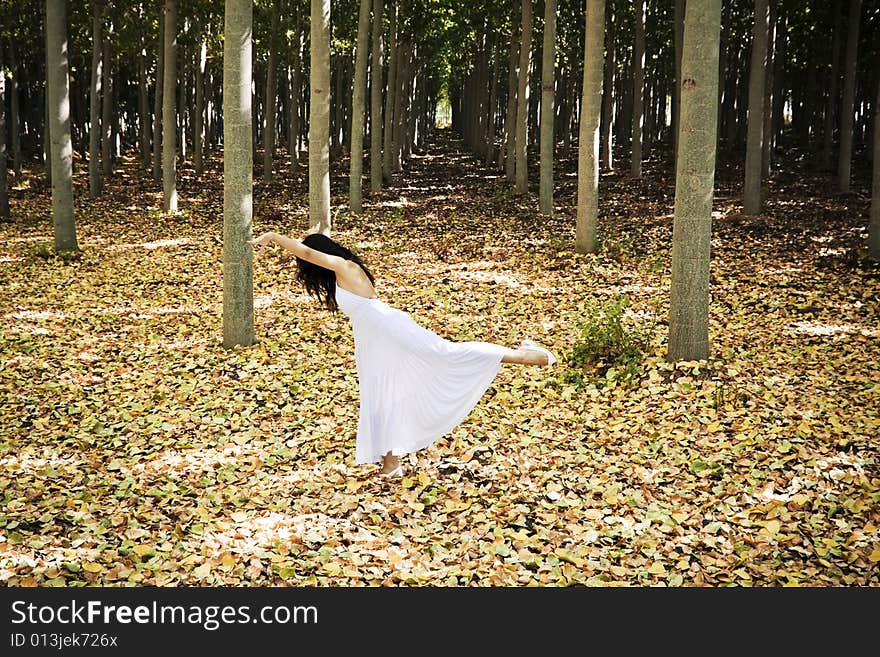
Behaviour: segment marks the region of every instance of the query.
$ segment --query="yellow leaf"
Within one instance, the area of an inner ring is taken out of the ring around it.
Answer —
[[[193,574],[197,577],[202,578],[206,578],[210,576],[212,571],[212,567],[210,563],[205,563],[195,568]]]
[[[225,567],[230,568],[234,566],[236,562],[235,558],[231,554],[227,554],[222,557],[221,564]]]
[[[658,575],[662,575],[666,574],[666,570],[661,562],[653,562],[647,570],[648,573]]]
[[[88,572],[95,573],[101,572],[104,568],[100,564],[92,562],[87,562],[83,564],[83,569]]]
[[[772,520],[765,523],[764,524],[765,531],[771,536],[776,536],[779,532],[781,525],[780,521],[776,520]]]
[[[876,547],[869,556],[869,560],[874,563],[880,562],[880,546]]]
[[[142,557],[152,551],[153,547],[148,545],[139,545],[134,545],[133,550],[137,555]]]

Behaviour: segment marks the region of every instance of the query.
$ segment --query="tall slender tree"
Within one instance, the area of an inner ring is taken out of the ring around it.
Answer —
[[[252,93],[252,52],[253,0],[225,0],[223,72],[223,136],[224,142],[223,257],[223,344],[227,349],[237,345],[248,346],[255,342],[253,311],[253,250],[248,243],[252,236],[253,196]]]
[[[545,0],[542,59],[540,122],[539,200],[539,210],[544,215],[549,216],[553,215],[555,137],[554,133],[555,111],[555,69],[556,47],[556,0]]]
[[[194,73],[195,97],[195,104],[193,120],[193,165],[197,174],[203,173],[204,167],[203,156],[205,136],[204,131],[205,93],[205,75],[207,60],[207,42],[206,37],[202,36],[198,50],[197,60]]]
[[[383,0],[373,0],[373,12],[371,28],[372,33],[371,42],[370,91],[370,191],[377,192],[381,190],[383,179],[382,170],[383,156],[382,152],[383,134],[382,100],[383,94],[383,18],[384,4]]]
[[[177,33],[177,0],[165,0],[164,7],[165,20],[164,25],[164,60],[162,127],[162,169],[163,191],[163,210],[167,213],[176,213],[178,208],[176,181],[176,100],[177,67],[176,63]]]
[[[870,208],[870,216],[868,242],[868,258],[875,262],[880,262],[880,82],[878,82],[874,105],[873,128],[873,151],[872,174],[872,192]]]
[[[387,5],[389,16],[388,41],[388,66],[384,113],[383,142],[382,163],[383,179],[390,181],[394,164],[393,151],[394,123],[395,119],[394,112],[396,104],[396,96],[398,64],[398,31],[397,27],[398,15],[397,0],[389,0]]]
[[[51,194],[55,250],[61,252],[79,251],[74,220],[72,173],[73,151],[71,138],[69,88],[69,74],[66,0],[46,0],[47,83],[47,103],[49,118],[49,132],[51,143],[49,155],[51,164]]]
[[[7,218],[10,214],[7,178],[7,159],[6,136],[6,114],[5,110],[6,100],[6,78],[5,67],[3,59],[3,39],[0,37],[0,218]]]
[[[518,86],[517,93],[517,111],[515,129],[515,189],[517,193],[523,194],[528,192],[528,126],[530,75],[533,21],[532,0],[521,0],[521,33]]]
[[[640,178],[642,173],[643,143],[643,117],[645,74],[645,0],[635,0],[635,18],[634,29],[635,35],[633,53],[632,75],[633,85],[632,108],[630,175],[635,178]]]
[[[861,9],[861,0],[850,0],[848,20],[848,30],[846,48],[844,83],[840,122],[840,143],[838,161],[838,187],[840,192],[850,192],[853,137],[853,131],[855,107],[855,98],[859,28]]]
[[[718,71],[721,0],[693,0],[686,3],[683,42],[680,129],[676,173],[669,320],[669,333],[667,357],[669,361],[706,359],[709,353],[708,312],[711,227],[717,136]]]
[[[508,77],[507,104],[503,129],[504,133],[501,150],[499,157],[499,167],[504,169],[506,179],[512,183],[515,182],[515,152],[517,93],[518,89],[518,69],[520,46],[520,32],[521,22],[517,20],[520,14],[521,0],[513,0],[513,8],[511,24],[511,31],[508,61]]]
[[[578,185],[576,237],[575,249],[581,253],[593,253],[596,249],[596,230],[598,211],[598,203],[600,124],[602,108],[603,66],[603,48],[605,15],[605,0],[585,0],[586,5],[585,20],[585,38],[581,111],[579,132]]]
[[[330,146],[330,0],[311,0],[310,49],[310,112],[308,149],[309,159],[309,187],[310,231],[330,235],[331,229],[330,198],[330,172],[329,168]]]
[[[157,57],[156,76],[154,86],[153,138],[152,169],[152,176],[154,180],[160,180],[162,169],[162,119],[164,107],[164,79],[165,57],[164,37],[165,27],[165,10],[160,9],[159,14],[158,37],[156,49]]]
[[[264,148],[263,169],[263,178],[265,182],[271,182],[273,178],[273,168],[275,149],[277,94],[278,85],[277,80],[278,56],[278,36],[280,21],[280,0],[273,0],[270,34],[268,49],[264,112],[264,120],[263,143]]]
[[[755,0],[749,78],[747,141],[743,203],[743,212],[748,215],[760,214],[762,207],[762,164],[764,131],[765,93],[765,77],[767,66],[767,51],[769,27],[769,0]]]
[[[359,16],[357,34],[355,72],[353,84],[350,166],[349,187],[349,202],[351,210],[358,214],[362,213],[363,157],[363,142],[366,114],[366,105],[365,100],[366,90],[367,65],[369,57],[368,47],[370,34],[370,20],[371,0],[360,0]]]
[[[89,194],[92,199],[96,198],[101,194],[102,183],[99,153],[101,149],[101,122],[100,105],[102,89],[102,77],[103,51],[102,28],[103,16],[101,1],[93,2],[92,11],[92,63],[90,75],[89,157]]]

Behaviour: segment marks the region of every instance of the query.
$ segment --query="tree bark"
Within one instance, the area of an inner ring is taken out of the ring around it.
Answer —
[[[823,168],[828,171],[832,171],[832,166],[836,112],[838,103],[838,84],[840,73],[840,48],[842,13],[842,0],[833,0],[833,18],[831,48],[831,64],[827,86],[828,92],[826,103],[823,137],[823,147],[822,158]]]
[[[195,69],[195,103],[193,135],[193,163],[196,174],[201,175],[204,167],[203,156],[205,135],[204,134],[204,98],[205,72],[207,57],[207,41],[203,38],[200,42],[198,58]]]
[[[636,0],[635,11],[635,33],[632,70],[633,74],[631,139],[631,152],[630,175],[635,178],[640,178],[642,174],[642,149],[645,75],[645,0]]]
[[[157,49],[157,69],[155,83],[154,98],[153,129],[152,176],[154,180],[159,180],[161,176],[162,148],[162,119],[164,104],[163,92],[164,88],[165,49],[164,44],[165,20],[164,10],[160,10]]]
[[[351,148],[350,161],[349,192],[349,204],[352,211],[358,214],[362,213],[363,142],[366,107],[365,99],[366,90],[367,65],[369,57],[369,48],[371,0],[360,0],[359,16],[357,34],[356,58],[352,104]]]
[[[848,20],[848,31],[846,49],[845,72],[840,127],[840,145],[838,161],[838,187],[841,192],[849,192],[851,180],[851,168],[855,103],[855,93],[857,66],[857,55],[859,28],[861,8],[861,0],[850,0]]]
[[[4,65],[3,46],[3,40],[0,38],[0,218],[7,218],[10,214],[10,210],[8,198],[7,169],[6,126],[5,110],[6,102],[6,77]]]
[[[280,0],[273,0],[271,27],[268,50],[265,97],[263,144],[264,148],[263,169],[263,178],[265,182],[271,182],[273,178],[273,168],[275,149],[276,115],[277,109],[277,87],[278,37],[280,18]]]
[[[383,134],[383,158],[382,162],[383,180],[390,181],[393,168],[393,136],[395,100],[395,92],[397,85],[398,53],[397,26],[397,0],[391,0],[388,5],[389,13],[389,53],[387,83],[385,98],[385,110]]]
[[[100,105],[103,75],[102,69],[103,63],[103,55],[102,24],[103,20],[101,3],[96,2],[93,6],[92,27],[92,65],[90,75],[89,130],[89,192],[90,198],[94,199],[101,195],[102,187],[102,174],[99,155],[101,140],[101,122]]]
[[[103,79],[102,92],[102,112],[101,129],[102,135],[101,154],[102,174],[105,180],[111,177],[114,156],[113,147],[114,132],[113,127],[113,83],[112,76],[113,72],[112,59],[113,55],[112,34],[113,28],[110,24],[103,34],[103,58],[102,75]]]
[[[504,125],[504,132],[498,167],[504,170],[507,181],[515,182],[515,134],[517,99],[518,83],[518,69],[520,42],[519,35],[521,24],[512,20],[510,43],[508,58],[508,77],[507,104]],[[514,0],[514,20],[519,15],[520,0]]]
[[[247,243],[252,237],[253,193],[252,107],[252,40],[253,0],[226,0],[224,24],[223,87],[224,192],[223,199],[223,343],[226,348],[251,345],[255,342],[253,311],[253,248]]]
[[[872,174],[872,194],[870,208],[870,218],[868,240],[868,258],[876,263],[880,261],[880,82],[878,82],[874,105],[873,128],[873,151]]]
[[[532,0],[522,0],[521,39],[518,80],[515,149],[515,189],[517,193],[524,194],[528,192],[528,127],[529,103],[531,50],[533,21],[532,14]]]
[[[143,17],[143,6],[139,5],[139,14],[141,25],[140,45],[138,53],[139,93],[139,112],[140,146],[142,165],[146,171],[150,165],[151,151],[148,90],[146,54],[146,22]]]
[[[176,213],[178,208],[176,182],[176,66],[177,30],[177,0],[165,0],[164,9],[165,16],[164,35],[165,60],[163,82],[162,137],[163,210],[167,213]]]
[[[311,0],[310,45],[311,50],[310,65],[310,110],[308,151],[309,155],[309,188],[310,232],[318,232],[329,236],[331,231],[330,198],[330,172],[329,167],[330,143],[330,0]]]
[[[602,103],[602,116],[600,129],[601,133],[600,154],[600,166],[609,172],[614,168],[613,154],[615,111],[615,95],[614,90],[615,86],[616,70],[615,28],[613,16],[613,7],[609,7],[609,11],[606,12],[606,57],[604,65],[604,77]]]
[[[382,171],[383,153],[382,155],[383,133],[382,100],[383,96],[383,18],[384,4],[383,0],[372,0],[373,4],[372,31],[372,44],[370,74],[370,172],[370,188],[373,193],[381,190],[383,181]]]
[[[295,172],[299,169],[300,147],[300,117],[302,74],[302,60],[303,36],[302,17],[298,13],[293,40],[293,51],[292,72],[290,86],[289,130],[290,134],[289,139],[290,160],[291,170]]]
[[[596,234],[598,210],[599,156],[599,137],[602,108],[604,26],[605,22],[605,0],[586,0],[586,5],[583,77],[578,149],[578,188],[576,238],[575,248],[578,253],[593,253],[596,249]]]
[[[61,252],[79,251],[76,234],[73,209],[72,163],[73,153],[70,130],[69,76],[67,26],[67,9],[65,0],[46,0],[47,77],[47,104],[49,116],[49,133],[51,144],[49,155],[51,164],[51,195],[55,250]]]
[[[545,0],[545,7],[542,54],[540,129],[539,199],[539,212],[546,216],[553,216],[555,136],[554,132],[555,112],[555,85],[556,25],[556,0]]]
[[[683,40],[681,106],[678,160],[676,164],[676,179],[669,320],[668,361],[708,359],[708,308],[711,226],[717,135],[718,67],[721,0],[701,0],[687,2]]]
[[[747,140],[743,202],[743,210],[746,215],[755,215],[760,213],[762,208],[762,162],[764,121],[765,79],[767,64],[767,49],[769,26],[769,0],[755,0],[749,78]]]

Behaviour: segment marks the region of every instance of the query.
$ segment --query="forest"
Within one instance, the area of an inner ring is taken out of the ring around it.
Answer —
[[[420,587],[880,587],[880,212],[880,2],[873,0],[155,0],[130,2],[3,0],[0,38],[0,583],[9,587],[159,586]],[[345,314],[322,309],[297,279],[297,260],[283,249],[253,249],[253,237],[268,231],[297,238],[318,232],[345,244],[371,267],[378,296],[448,340],[514,345],[531,338],[559,357],[550,369],[504,365],[470,414],[437,442],[404,457],[402,478],[377,478],[375,465],[354,463],[360,386],[351,324]]]

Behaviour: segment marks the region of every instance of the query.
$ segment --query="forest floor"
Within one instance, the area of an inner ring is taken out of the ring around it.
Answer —
[[[76,162],[76,218],[81,257],[68,262],[45,253],[52,240],[50,191],[35,174],[12,187],[12,219],[0,225],[0,582],[12,586],[376,586],[880,586],[880,293],[880,275],[863,260],[869,200],[863,179],[849,195],[834,194],[828,178],[785,160],[786,172],[773,174],[765,213],[753,218],[740,214],[738,169],[720,167],[713,222],[709,361],[665,362],[674,183],[667,166],[650,160],[639,182],[620,172],[601,176],[600,251],[582,256],[573,250],[576,182],[575,160],[560,160],[554,218],[538,215],[536,194],[522,198],[445,132],[424,153],[415,154],[384,192],[366,196],[363,216],[349,214],[343,163],[333,177],[333,236],[360,253],[376,275],[379,296],[450,340],[488,340],[512,346],[529,337],[554,350],[561,360],[554,369],[506,365],[470,416],[442,440],[404,460],[405,476],[397,481],[376,478],[377,465],[354,465],[358,394],[351,334],[346,317],[321,311],[294,280],[294,260],[279,249],[263,250],[254,264],[256,346],[222,348],[222,161],[200,177],[187,164],[179,167],[179,214],[161,213],[161,186],[132,161],[120,161],[100,200],[88,200],[86,164]],[[643,340],[633,379],[602,367],[579,369],[572,357],[587,320],[616,300],[624,300],[623,328]],[[254,234],[268,229],[301,237],[308,227],[307,173],[280,162],[274,183],[255,178]]]

